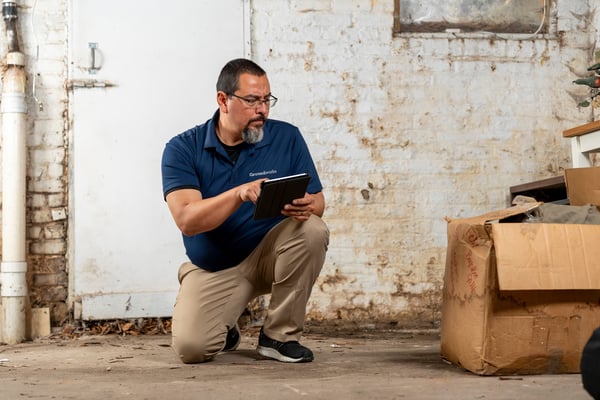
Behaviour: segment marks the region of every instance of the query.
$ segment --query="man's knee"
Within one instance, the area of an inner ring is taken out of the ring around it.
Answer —
[[[186,364],[201,363],[211,361],[221,349],[219,346],[209,345],[206,343],[202,343],[198,341],[193,341],[179,340],[174,337],[172,343],[172,347],[182,362]]]
[[[330,233],[328,228],[324,221],[320,217],[312,216],[309,220],[304,223],[304,228],[306,231],[306,238],[311,241],[312,241],[314,246],[320,246],[325,245],[325,251],[329,243],[329,237]]]

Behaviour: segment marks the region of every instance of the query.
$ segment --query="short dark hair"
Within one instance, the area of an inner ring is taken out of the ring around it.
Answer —
[[[239,87],[239,78],[241,74],[246,73],[257,76],[263,76],[267,73],[257,64],[249,59],[239,58],[230,61],[223,67],[218,78],[216,86],[217,91],[221,91],[229,95],[234,93]]]

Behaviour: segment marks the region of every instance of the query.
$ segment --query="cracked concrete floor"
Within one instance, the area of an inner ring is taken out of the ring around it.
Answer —
[[[0,345],[0,400],[27,399],[165,399],[169,400],[190,399],[329,399],[501,399],[588,400],[592,398],[584,391],[579,374],[496,377],[481,377],[444,362],[439,355],[439,337],[436,333],[393,331],[344,334],[323,332],[306,334],[301,341],[315,352],[315,362],[302,364],[286,364],[260,358],[256,352],[258,329],[244,329],[240,348],[236,352],[220,354],[213,362],[195,365],[183,365],[170,348],[170,335],[118,336],[82,336],[76,339],[43,339],[17,345]]]

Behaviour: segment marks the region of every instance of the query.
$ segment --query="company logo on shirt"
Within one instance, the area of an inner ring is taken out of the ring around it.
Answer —
[[[277,174],[277,170],[271,170],[267,171],[255,172],[250,172],[249,175],[251,177],[259,177],[268,175],[272,175]]]

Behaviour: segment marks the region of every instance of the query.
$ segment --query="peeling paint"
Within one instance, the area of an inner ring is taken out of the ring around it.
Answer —
[[[388,320],[393,323],[434,325],[440,319],[439,306],[445,256],[445,216],[469,216],[505,206],[508,186],[558,174],[570,165],[569,144],[560,137],[560,131],[593,119],[598,102],[586,111],[575,108],[584,92],[570,85],[573,78],[587,73],[599,34],[594,28],[598,18],[586,0],[557,2],[555,34],[534,41],[425,35],[390,36],[392,13],[387,3],[370,0],[371,10],[334,11],[331,2],[270,2],[259,0],[252,2],[252,58],[268,61],[266,67],[280,91],[295,99],[291,107],[283,98],[276,112],[301,127],[321,172],[328,201],[326,217],[333,235],[327,261],[314,289],[308,316],[314,319]],[[55,70],[66,61],[58,46],[56,56],[48,55],[49,65],[38,65],[44,84],[45,108],[31,118],[29,191],[42,198],[28,227],[32,274],[56,274],[56,281],[64,279],[66,266],[66,225],[52,225],[52,209],[64,209],[69,212],[66,193],[69,176],[67,151],[60,152],[64,159],[56,159],[56,149],[68,149],[71,124],[63,73]],[[69,315],[65,305],[66,288],[33,288],[33,302],[61,309],[52,313],[54,321]],[[58,43],[65,34],[66,3],[50,0],[51,15],[46,15],[49,38]],[[268,298],[262,297],[251,304],[247,313],[255,320],[263,319]],[[63,169],[63,177],[54,177],[48,160],[55,160]],[[91,260],[85,271],[92,277],[102,273]],[[31,48],[31,32],[25,30],[24,43]],[[58,193],[65,197],[50,205],[49,197]],[[59,247],[64,254],[50,253]]]

